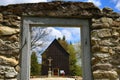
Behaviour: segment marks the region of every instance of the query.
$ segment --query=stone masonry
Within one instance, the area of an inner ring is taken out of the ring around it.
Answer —
[[[20,57],[19,48],[20,50],[19,42],[19,38],[21,19],[22,15],[28,16],[47,17],[71,17],[80,18],[89,19],[91,23],[90,27],[91,41],[91,53],[92,57],[91,59],[92,63],[92,67],[94,79],[98,79],[100,80],[104,79],[111,80],[118,80],[116,79],[120,78],[120,14],[113,12],[113,10],[109,8],[105,8],[101,10],[95,6],[94,5],[93,3],[73,2],[50,2],[48,3],[37,3],[31,4],[33,3],[27,4],[20,4],[4,6],[0,6],[0,78],[8,78],[8,79],[17,77],[17,76],[19,72],[19,55]]]
[[[120,29],[120,18],[116,18],[116,19],[106,17],[102,17],[97,19],[92,19],[93,24],[92,25],[91,36],[92,52],[93,57],[92,58],[92,65],[94,78],[100,78],[100,79],[104,78],[108,79],[109,78],[111,80],[116,80],[119,75],[120,77],[120,53],[119,55],[120,48],[120,44],[119,46],[120,40],[120,31],[119,33]]]

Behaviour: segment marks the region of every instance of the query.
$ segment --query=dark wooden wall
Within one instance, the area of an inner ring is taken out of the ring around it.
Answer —
[[[69,55],[63,48],[56,39],[55,39],[45,51],[42,55],[42,75],[47,75],[48,73],[48,67],[49,69],[48,64],[49,64],[48,59],[49,58],[51,57],[52,59],[52,64],[51,62],[52,66],[51,67],[53,71],[53,68],[59,68],[60,70],[64,70],[66,75],[69,75]]]

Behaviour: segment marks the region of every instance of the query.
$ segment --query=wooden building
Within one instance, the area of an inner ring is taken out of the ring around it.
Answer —
[[[53,75],[59,75],[57,76],[62,75],[59,73],[64,72],[65,72],[65,75],[69,75],[69,55],[66,51],[60,44],[56,39],[49,45],[49,46],[42,54],[42,68],[41,69],[42,75],[48,75],[48,71],[50,67],[51,68],[52,74]],[[48,59],[51,58],[51,62],[50,65]]]

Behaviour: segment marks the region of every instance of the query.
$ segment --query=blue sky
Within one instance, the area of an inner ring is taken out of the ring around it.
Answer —
[[[54,29],[58,30],[60,33],[61,31],[62,37],[65,36],[67,41],[70,42],[74,43],[82,41],[81,40],[81,35],[80,28],[74,27],[76,28],[69,28],[71,27],[64,28],[58,27]]]
[[[79,1],[86,2],[92,2],[97,6],[102,9],[102,8],[107,7],[108,7],[112,8],[115,12],[119,12],[120,14],[120,0],[63,0],[66,1],[76,1],[81,2]],[[52,1],[50,0],[0,0],[0,5],[6,5],[10,4],[23,3],[32,3],[43,2]],[[58,1],[60,0],[55,0]]]
[[[64,35],[68,43],[72,42],[73,43],[80,42],[81,40],[81,32],[79,27],[73,27],[75,26],[71,27],[47,27],[42,29],[44,30],[49,33],[48,34],[48,35],[45,36],[42,40],[38,41],[37,45],[38,44],[41,43],[45,41],[47,45],[48,42],[48,44],[52,42],[50,41],[53,41],[56,37],[56,39],[61,38],[62,39]],[[32,36],[33,35],[39,34],[39,28],[41,29],[41,27],[39,27],[38,26],[37,30],[32,32]]]

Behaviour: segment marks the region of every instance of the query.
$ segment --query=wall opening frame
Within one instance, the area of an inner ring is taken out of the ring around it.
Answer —
[[[89,19],[73,18],[61,18],[57,17],[59,18],[51,17],[38,17],[24,16],[22,17],[21,30],[21,35],[20,39],[21,43],[20,60],[20,74],[19,72],[18,80],[30,80],[30,67],[31,49],[30,50],[31,46],[31,38],[30,29],[32,25],[44,25],[41,27],[49,25],[65,27],[65,26],[74,27],[72,26],[80,27],[81,29],[81,34],[82,38],[81,36],[82,53],[83,53],[82,56],[82,62],[83,76],[83,80],[93,80],[91,66],[91,58],[90,41],[90,28],[89,30],[90,23]]]

